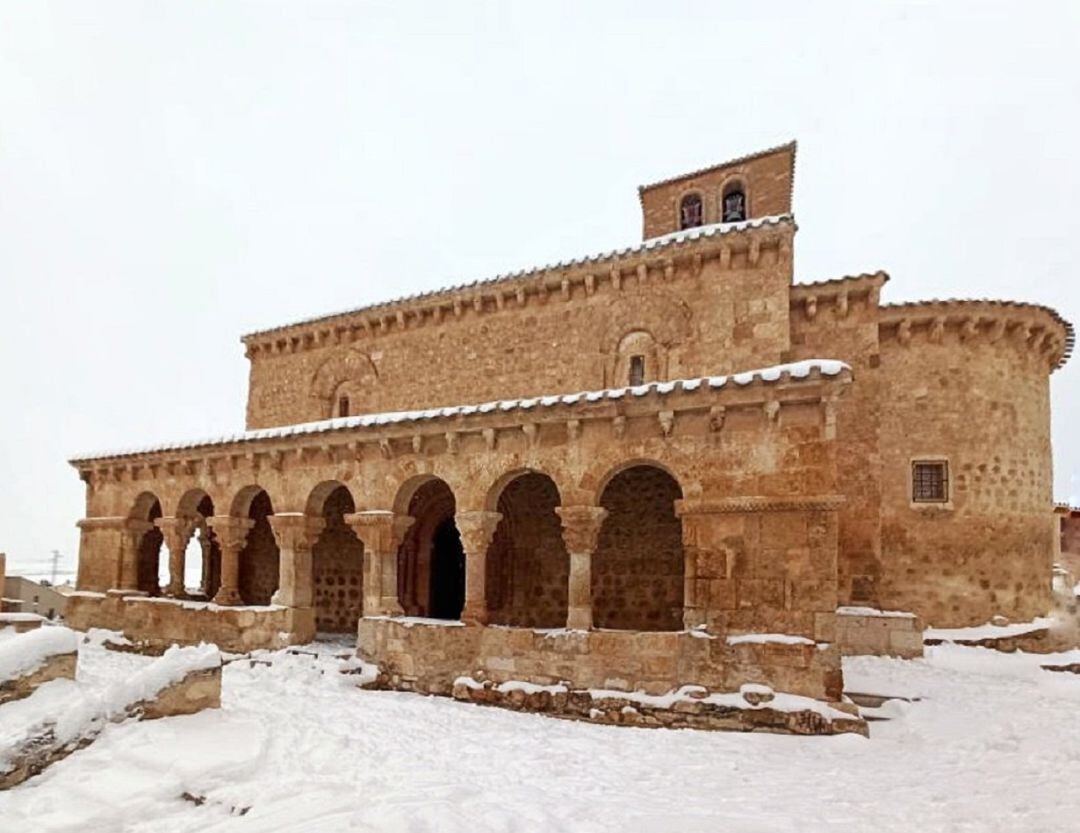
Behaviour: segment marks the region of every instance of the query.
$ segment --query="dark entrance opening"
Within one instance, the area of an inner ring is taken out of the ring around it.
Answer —
[[[459,619],[463,610],[465,593],[465,557],[459,533],[452,517],[444,520],[436,528],[432,541],[430,593],[429,611],[432,618],[454,620]]]

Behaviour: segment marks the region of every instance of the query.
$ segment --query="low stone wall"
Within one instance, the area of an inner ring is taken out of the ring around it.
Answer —
[[[838,648],[800,638],[759,636],[726,638],[698,631],[664,632],[537,630],[495,626],[485,627],[417,620],[372,617],[359,620],[358,655],[378,665],[385,687],[451,696],[455,680],[462,674],[495,684],[518,680],[545,686],[570,681],[575,688],[638,691],[659,696],[689,683],[717,692],[736,692],[746,683],[761,683],[780,691],[830,702],[840,701],[843,684]]]
[[[46,621],[45,618],[36,614],[12,612],[0,614],[0,629],[7,628],[13,628],[17,634],[37,629]]]
[[[229,652],[240,653],[262,648],[274,649],[311,641],[315,636],[314,610],[269,606],[222,606],[211,603],[130,595],[83,593],[70,598],[66,619],[71,627],[81,630],[97,627],[121,631],[128,639],[151,652],[176,644],[183,645],[210,642]]]
[[[681,728],[721,731],[763,732],[810,735],[853,733],[868,736],[867,723],[860,717],[856,706],[847,704],[826,705],[812,699],[782,695],[779,701],[772,689],[757,685],[746,685],[736,694],[712,694],[702,687],[687,686],[667,696],[648,696],[635,692],[572,690],[560,685],[542,687],[512,683],[497,685],[488,682],[481,684],[469,678],[458,678],[452,690],[456,700],[544,714],[561,718],[627,726]]]
[[[836,620],[836,639],[842,655],[871,655],[910,658],[923,656],[923,625],[914,613],[894,611],[882,611],[869,608],[842,608],[837,609]]]
[[[55,679],[75,679],[77,663],[77,651],[50,656],[32,672],[10,679],[0,681],[0,705],[29,696],[41,685]]]
[[[0,750],[0,791],[19,785],[51,765],[93,742],[108,722],[118,723],[128,719],[144,720],[196,713],[204,709],[220,707],[221,685],[220,653],[210,645],[182,650],[197,653],[190,670],[175,679],[154,685],[154,677],[160,673],[169,674],[167,666],[177,667],[178,659],[174,656],[157,660],[141,672],[125,682],[119,694],[128,696],[116,703],[102,702],[99,714],[89,714],[87,720],[73,731],[62,734],[55,719],[31,728],[23,740],[10,749]],[[206,667],[206,653],[211,651],[218,665]],[[180,666],[187,660],[179,658]]]

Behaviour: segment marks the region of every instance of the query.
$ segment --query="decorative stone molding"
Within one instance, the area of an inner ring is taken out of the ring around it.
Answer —
[[[751,496],[714,500],[681,499],[675,502],[676,514],[680,516],[699,514],[719,514],[763,512],[816,511],[836,511],[847,501],[843,495],[818,495],[816,496],[768,497]]]

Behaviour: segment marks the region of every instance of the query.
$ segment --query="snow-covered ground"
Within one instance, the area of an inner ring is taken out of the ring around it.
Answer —
[[[860,657],[845,661],[848,690],[922,698],[915,702],[892,701],[879,710],[892,719],[871,724],[871,739],[851,735],[817,738],[621,728],[570,722],[401,693],[358,691],[339,671],[348,643],[321,643],[317,655],[265,654],[272,664],[231,663],[224,671],[223,708],[187,717],[109,726],[93,745],[0,797],[0,831],[304,831],[330,833],[337,831],[507,831],[657,831],[663,833],[830,831],[1080,831],[1080,676],[1042,671],[1043,662],[1078,662],[1080,651],[1045,657],[946,645],[930,649],[922,661]],[[146,657],[108,652],[94,644],[81,647],[79,683],[102,688],[148,664]],[[56,680],[29,698],[47,697]]]

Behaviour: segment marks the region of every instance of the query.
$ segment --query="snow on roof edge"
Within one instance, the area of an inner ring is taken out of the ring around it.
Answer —
[[[628,395],[640,397],[654,391],[660,394],[669,394],[677,388],[690,392],[702,388],[719,389],[730,383],[742,387],[759,380],[765,383],[774,383],[786,376],[795,379],[806,379],[815,371],[824,376],[834,377],[851,368],[847,363],[833,359],[809,359],[725,375],[652,382],[637,386],[528,397],[410,411],[385,412],[337,418],[241,432],[194,440],[170,442],[138,447],[78,455],[70,458],[68,462],[73,465],[99,460],[153,453],[278,438],[338,430],[425,421],[436,419],[555,406],[624,398]]]
[[[639,243],[594,254],[499,274],[491,278],[475,280],[471,282],[452,285],[377,302],[363,306],[317,315],[278,325],[249,332],[241,336],[241,342],[257,337],[297,327],[323,322],[364,312],[422,300],[469,289],[493,285],[559,268],[566,268],[604,260],[698,238],[733,233],[795,221],[792,213],[761,217],[734,223],[718,223],[691,228],[644,240]]]

